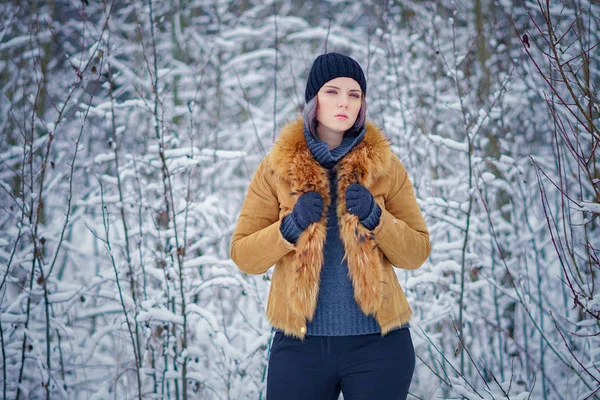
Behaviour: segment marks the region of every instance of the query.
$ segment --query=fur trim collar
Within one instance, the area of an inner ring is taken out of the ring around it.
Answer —
[[[382,304],[383,288],[383,268],[373,234],[359,223],[358,217],[347,212],[345,200],[345,190],[351,183],[358,183],[368,188],[379,178],[389,172],[393,156],[388,139],[384,135],[373,123],[367,121],[365,138],[336,164],[338,184],[337,209],[340,236],[345,249],[345,256],[354,290],[355,299],[365,314],[375,314]],[[327,170],[314,159],[307,145],[303,132],[303,120],[300,118],[284,127],[270,154],[270,164],[278,177],[291,183],[292,191],[291,195],[297,198],[305,192],[316,191],[323,197],[325,206],[320,220],[307,228],[297,240],[293,263],[295,270],[295,282],[287,286],[287,294],[294,312],[312,321],[316,306],[326,233],[327,210],[331,200]]]

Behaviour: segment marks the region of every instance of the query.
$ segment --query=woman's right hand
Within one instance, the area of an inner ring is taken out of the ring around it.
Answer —
[[[323,211],[324,205],[323,199],[321,195],[315,191],[311,191],[303,194],[299,197],[291,213],[283,218],[280,228],[283,237],[289,242],[295,244],[301,233],[311,224],[320,220]]]
[[[301,231],[303,231],[311,224],[320,220],[323,210],[324,204],[322,196],[318,193],[313,191],[302,194],[298,199],[291,214],[291,217]]]

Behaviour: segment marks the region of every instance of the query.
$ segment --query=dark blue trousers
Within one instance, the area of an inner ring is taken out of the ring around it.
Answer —
[[[409,328],[402,328],[390,332],[382,337],[380,333],[354,336],[305,336],[304,341],[276,332],[272,344],[267,377],[267,400],[337,400],[341,391],[345,400],[406,400],[415,367],[415,354]]]

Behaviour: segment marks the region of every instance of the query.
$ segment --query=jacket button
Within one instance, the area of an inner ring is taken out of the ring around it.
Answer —
[[[306,332],[306,328],[304,326],[302,327],[301,327],[300,331],[301,333],[305,333]]]

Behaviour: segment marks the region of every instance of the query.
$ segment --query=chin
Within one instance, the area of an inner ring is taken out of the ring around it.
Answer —
[[[341,133],[345,133],[347,130],[351,129],[354,123],[350,123],[346,121],[342,123],[338,122],[330,125],[330,129]]]
[[[354,124],[348,124],[343,128],[342,128],[344,133],[352,128]]]

